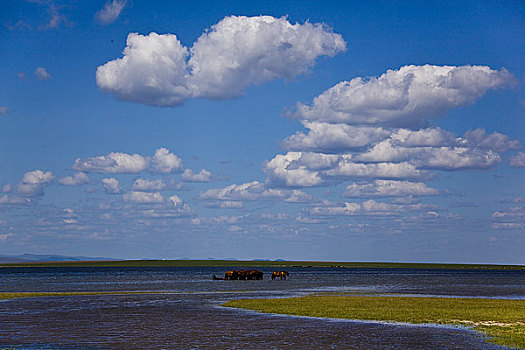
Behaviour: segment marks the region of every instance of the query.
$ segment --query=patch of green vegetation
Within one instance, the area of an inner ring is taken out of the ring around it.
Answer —
[[[260,312],[304,316],[349,319],[417,323],[432,323],[468,326],[487,335],[490,341],[497,344],[521,348],[525,348],[525,300],[484,299],[478,298],[439,298],[415,297],[341,296],[313,295],[304,297],[271,299],[240,299],[227,302],[222,306],[254,310]]]
[[[399,268],[422,269],[458,269],[463,270],[472,269],[495,270],[525,270],[525,266],[519,265],[493,265],[471,264],[442,264],[420,263],[399,263],[377,262],[336,262],[314,261],[252,261],[230,260],[125,260],[123,261],[85,261],[63,262],[37,262],[0,264],[0,267],[233,267],[271,267],[280,268],[303,267],[328,267],[351,268]]]
[[[110,291],[88,292],[0,292],[0,300],[19,298],[42,297],[78,296],[101,295],[118,295],[141,294],[227,294],[250,293],[257,292],[252,290],[233,290],[229,291],[215,291],[205,292],[191,291],[187,292],[167,291]]]

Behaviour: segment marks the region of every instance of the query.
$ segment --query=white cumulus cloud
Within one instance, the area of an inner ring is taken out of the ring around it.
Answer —
[[[375,216],[396,216],[402,214],[400,213],[415,211],[423,211],[432,208],[432,206],[420,203],[414,204],[399,204],[383,202],[379,202],[374,200],[368,200],[361,203],[355,202],[346,202],[342,205],[330,205],[314,207],[310,208],[309,213],[315,216],[354,216],[358,215]]]
[[[489,149],[462,147],[404,147],[396,145],[392,139],[380,142],[366,152],[358,155],[354,159],[361,162],[408,162],[420,169],[452,170],[469,169],[485,169],[493,167],[501,162],[501,157],[496,153]]]
[[[72,176],[68,176],[61,178],[58,180],[59,184],[66,186],[78,186],[90,183],[90,179],[89,178],[85,173],[79,172],[77,173],[76,173]]]
[[[168,189],[168,187],[166,183],[162,180],[161,179],[153,180],[138,178],[133,183],[131,187],[131,190],[136,191],[163,191]]]
[[[444,66],[426,65],[422,66],[408,65],[396,70],[390,70],[376,78],[364,79],[360,77],[355,78],[350,81],[344,81],[327,90],[315,98],[311,106],[297,104],[296,116],[302,119],[356,125],[411,126],[424,124],[428,119],[438,117],[442,115],[451,108],[471,103],[478,99],[489,90],[514,84],[515,79],[506,69],[494,70],[486,66]]]
[[[117,99],[155,106],[179,106],[188,98],[224,99],[239,96],[250,86],[278,78],[291,79],[307,70],[319,56],[332,56],[346,49],[346,44],[340,35],[334,33],[321,24],[306,23],[293,25],[284,18],[276,18],[269,16],[246,17],[242,16],[229,16],[220,21],[199,37],[191,49],[184,47],[175,35],[151,33],[148,36],[130,32],[122,57],[98,67],[96,76],[97,84],[102,91],[114,95]]]
[[[118,194],[122,193],[122,189],[118,180],[114,178],[105,178],[101,180],[105,193],[112,194]]]
[[[188,63],[191,72],[190,85],[196,96],[210,98],[228,98],[241,95],[248,86],[279,78],[291,79],[307,70],[313,63],[317,57],[324,55],[333,56],[337,53],[346,49],[346,45],[340,34],[334,34],[321,24],[306,23],[293,25],[284,18],[276,18],[269,16],[246,17],[242,16],[229,16],[220,21],[198,39],[191,50],[191,57]]]
[[[328,153],[352,150],[357,150],[384,139],[391,133],[387,130],[380,127],[360,127],[343,124],[336,124],[317,122],[302,121],[303,125],[310,130],[307,134],[298,132],[294,135],[287,137],[283,142],[283,149],[293,151],[311,151]]]
[[[187,169],[182,173],[181,178],[181,180],[185,182],[208,182],[212,181],[212,177],[213,177],[212,173],[204,169],[203,169],[198,173],[194,173],[191,169]]]
[[[235,206],[237,201],[276,200],[282,200],[287,202],[298,203],[312,202],[316,200],[307,193],[297,190],[288,190],[269,188],[263,184],[257,181],[252,181],[252,182],[241,184],[240,185],[234,184],[218,189],[210,189],[200,194],[199,199],[203,200],[214,201],[212,200],[230,202],[228,205]],[[209,204],[214,202],[206,202]]]
[[[18,184],[17,189],[18,193],[23,196],[30,197],[34,197],[43,195],[43,189],[53,183],[56,177],[53,173],[49,171],[45,172],[41,170],[33,170],[35,171],[26,172],[23,177],[22,181]]]
[[[325,172],[325,175],[335,177],[342,179],[365,178],[398,179],[410,179],[421,178],[429,175],[425,172],[418,169],[413,165],[407,162],[393,163],[389,162],[375,163],[368,164],[352,162],[349,157],[342,157],[335,167]]]
[[[165,199],[160,192],[148,192],[132,191],[123,195],[124,200],[128,202],[135,203],[141,203],[148,204],[152,203],[155,204],[164,203]]]
[[[496,132],[489,134],[487,134],[485,129],[481,128],[476,128],[478,129],[468,131],[464,134],[463,138],[458,141],[462,144],[465,144],[472,148],[477,148],[490,149],[496,152],[505,152],[511,150],[519,150],[522,146],[518,140],[512,140],[506,135]]]
[[[336,163],[339,158],[338,156],[318,153],[302,152],[289,152],[284,155],[279,154],[265,164],[264,170],[268,178],[269,183],[279,185],[305,187],[320,185],[323,181],[319,173],[319,169],[326,169],[331,167]]]
[[[518,154],[510,158],[510,165],[514,167],[525,167],[525,153],[523,152],[519,152]]]
[[[375,180],[374,182],[366,183],[355,183],[348,185],[344,194],[348,197],[382,197],[405,196],[421,196],[436,195],[439,193],[436,189],[429,187],[424,183],[420,182],[401,181],[389,180]]]
[[[112,152],[106,155],[81,159],[77,158],[72,167],[73,170],[87,172],[110,173],[139,173],[148,169],[152,172],[159,173],[169,173],[182,171],[183,167],[182,160],[176,155],[172,153],[166,148],[160,148],[155,151],[154,157],[148,157],[137,154],[129,154],[121,152]]]
[[[154,155],[151,160],[151,170],[155,172],[164,173],[168,173],[179,172],[183,170],[183,163],[181,159],[176,155],[172,153],[166,148],[161,148],[157,149]]]
[[[84,159],[77,158],[72,166],[72,170],[88,172],[111,173],[138,173],[144,171],[148,165],[148,160],[144,157],[138,154],[131,155],[126,153],[116,152],[112,152],[105,156],[92,157]]]

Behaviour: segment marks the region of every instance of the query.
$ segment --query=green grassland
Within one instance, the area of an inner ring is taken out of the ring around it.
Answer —
[[[336,262],[314,261],[259,261],[223,260],[125,260],[121,261],[84,261],[62,262],[36,262],[0,264],[0,268],[3,267],[233,267],[271,267],[280,268],[303,267],[329,267],[352,268],[405,268],[428,269],[459,269],[463,270],[470,269],[501,270],[525,270],[525,266],[521,265],[494,265],[472,264],[443,264],[421,263],[399,263],[377,262]]]
[[[222,306],[254,310],[260,312],[304,316],[349,319],[416,323],[432,323],[468,326],[487,335],[490,341],[497,344],[520,348],[525,348],[525,300],[484,299],[476,298],[440,298],[418,297],[394,297],[323,295],[314,295],[305,297],[270,299],[240,299],[227,302]]]

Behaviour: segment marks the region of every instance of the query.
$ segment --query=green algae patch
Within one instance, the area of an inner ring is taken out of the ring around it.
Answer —
[[[489,337],[489,341],[493,343],[512,347],[525,348],[525,300],[466,298],[395,297],[357,296],[338,296],[314,295],[305,297],[270,299],[240,299],[227,302],[222,306],[254,310],[259,312],[303,316],[348,319],[378,321],[403,322],[418,324],[430,323],[466,326],[483,333]]]

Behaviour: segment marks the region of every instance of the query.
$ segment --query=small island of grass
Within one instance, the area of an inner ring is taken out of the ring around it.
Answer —
[[[304,297],[271,299],[240,299],[227,302],[222,306],[254,310],[259,312],[303,316],[348,319],[415,323],[419,324],[426,323],[446,324],[468,326],[487,335],[490,342],[511,347],[525,348],[525,300],[516,300],[469,298],[394,297],[354,296],[339,296],[316,295]]]

